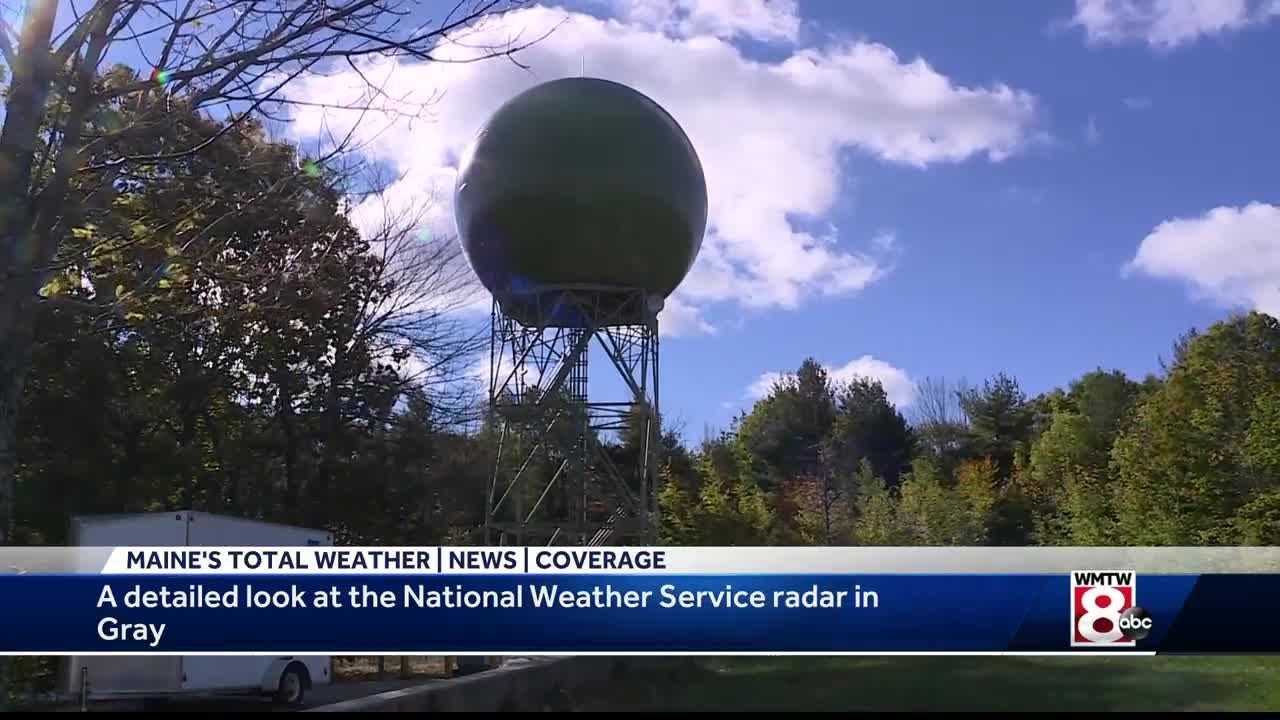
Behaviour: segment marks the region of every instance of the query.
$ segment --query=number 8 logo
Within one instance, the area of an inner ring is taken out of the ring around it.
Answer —
[[[1078,619],[1077,629],[1080,634],[1092,643],[1107,644],[1114,643],[1124,638],[1119,626],[1121,615],[1120,609],[1126,600],[1120,591],[1112,587],[1092,587],[1081,596],[1081,604],[1087,612]],[[1110,631],[1100,634],[1095,627],[1095,622],[1101,619],[1110,620]],[[1105,607],[1098,604],[1098,600],[1103,597],[1110,600]]]

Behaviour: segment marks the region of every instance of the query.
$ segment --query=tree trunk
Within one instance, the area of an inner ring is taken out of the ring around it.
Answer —
[[[13,533],[18,409],[29,366],[33,327],[34,304],[43,281],[42,269],[53,261],[58,245],[55,235],[71,175],[78,165],[83,125],[94,102],[90,80],[106,46],[110,19],[114,15],[116,2],[107,2],[92,19],[89,44],[80,63],[69,110],[63,128],[54,175],[35,203],[31,198],[34,151],[55,69],[50,46],[58,0],[33,0],[29,4],[17,54],[0,139],[0,542],[8,543]]]
[[[30,308],[19,299],[10,297],[21,283],[14,283],[5,288],[6,292],[0,292],[0,544],[9,544],[14,530],[14,509],[16,492],[17,442],[18,415],[30,359],[30,350],[33,325]]]
[[[227,442],[222,429],[214,415],[213,409],[205,407],[203,419],[209,431],[214,457],[218,465],[217,481],[210,486],[217,491],[217,497],[212,499],[212,507],[221,512],[233,514],[239,513],[239,484],[238,467],[227,451]]]
[[[344,366],[343,358],[339,356],[326,397],[324,412],[323,429],[324,435],[321,439],[323,450],[315,480],[317,500],[322,501],[326,519],[331,519],[336,515],[337,505],[337,459],[339,446],[342,441],[343,419],[341,409],[342,398],[337,386],[339,369]]]
[[[35,251],[30,233],[31,207],[28,201],[36,140],[53,72],[48,51],[57,8],[57,0],[30,0],[17,50],[18,56],[11,69],[12,78],[5,110],[4,124],[0,131],[0,543],[8,544],[13,533],[16,486],[16,444],[19,407],[29,366],[32,329],[31,302],[34,297],[33,279],[25,272]],[[8,706],[8,659],[0,661],[0,704]]]
[[[14,65],[3,127],[0,131],[0,542],[8,543],[13,531],[18,410],[29,365],[32,330],[31,305],[38,287],[30,269],[40,253],[31,234],[31,206],[29,199],[36,137],[45,111],[45,102],[52,77],[49,47],[57,6],[57,0],[33,0],[29,5]]]
[[[178,440],[179,444],[178,455],[185,460],[182,470],[181,507],[186,510],[209,510],[204,503],[208,497],[201,497],[204,462],[203,452],[199,440],[200,420],[209,409],[210,384],[204,367],[198,359],[188,356],[179,361],[177,383],[179,426]]]
[[[301,506],[301,481],[297,464],[297,441],[292,394],[280,384],[280,407],[278,411],[278,419],[281,425],[284,440],[283,457],[285,472],[284,512],[291,522],[300,522],[304,517]]]
[[[196,445],[197,427],[196,409],[189,396],[185,396],[180,403],[179,457],[186,459],[182,470],[181,509],[188,510],[196,510],[198,505],[196,496],[199,483],[198,469],[202,466],[202,458],[199,451],[192,451]],[[200,510],[207,509],[201,504]]]
[[[141,444],[144,428],[144,423],[131,421],[124,438],[125,457],[115,490],[116,498],[116,512],[129,513],[132,509],[130,501],[134,483],[141,474],[144,467]],[[86,507],[96,507],[95,504]]]

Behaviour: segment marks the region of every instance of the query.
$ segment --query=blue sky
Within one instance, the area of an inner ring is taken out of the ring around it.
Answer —
[[[1001,369],[1017,376],[1029,392],[1044,391],[1100,364],[1138,375],[1155,370],[1178,332],[1222,318],[1224,305],[1190,294],[1185,280],[1122,273],[1144,238],[1166,219],[1199,217],[1215,207],[1275,201],[1280,99],[1266,78],[1280,63],[1280,24],[1203,37],[1174,49],[1155,48],[1138,38],[1111,46],[1090,43],[1083,29],[1061,27],[1075,12],[1073,3],[981,2],[939,3],[801,3],[804,18],[827,32],[837,29],[886,44],[903,57],[921,57],[959,84],[1003,82],[1036,94],[1052,142],[999,163],[972,161],[922,170],[889,166],[856,152],[847,153],[841,202],[829,217],[850,237],[891,226],[904,250],[892,273],[852,297],[815,301],[800,310],[753,314],[741,328],[727,328],[715,338],[683,339],[666,344],[667,406],[688,410],[692,429],[704,418],[722,424],[739,406],[741,386],[762,369],[791,369],[808,353],[835,367],[869,353],[914,377],[933,375],[979,380]],[[1280,225],[1272,224],[1271,253],[1280,252]]]
[[[481,28],[469,44],[555,31],[519,56],[528,71],[501,60],[467,64],[366,60],[362,71],[408,102],[436,95],[433,121],[410,126],[396,116],[358,115],[308,106],[297,109],[287,133],[310,142],[322,126],[341,136],[352,125],[373,159],[404,174],[382,201],[425,209],[433,233],[453,233],[451,195],[457,159],[489,114],[511,96],[540,81],[583,73],[630,84],[665,106],[689,133],[706,167],[712,218],[698,263],[663,312],[662,405],[668,420],[682,423],[690,442],[747,408],[770,377],[814,356],[841,378],[860,373],[878,376],[909,415],[912,383],[928,376],[976,382],[1002,371],[1016,376],[1030,395],[1058,386],[1095,367],[1117,368],[1137,377],[1156,371],[1179,333],[1245,307],[1280,314],[1280,141],[1275,69],[1280,66],[1280,0],[915,0],[578,0],[566,6],[535,5]],[[352,72],[292,83],[287,94],[316,104],[348,101],[365,91],[359,76]],[[462,58],[475,50],[451,45],[437,55]],[[482,298],[472,306],[481,321],[489,304]],[[116,59],[137,60],[124,46]]]
[[[1217,320],[1234,307],[1278,308],[1253,282],[1280,287],[1280,225],[1274,209],[1244,229],[1206,219],[1211,211],[1275,202],[1280,145],[1275,136],[1280,107],[1272,73],[1280,64],[1280,18],[1268,23],[1258,3],[1244,7],[1245,19],[1219,0],[1200,25],[1162,16],[1154,4],[1112,3],[1093,30],[1072,21],[1092,9],[1072,3],[971,0],[960,2],[801,2],[796,9],[802,21],[797,43],[735,42],[748,57],[774,61],[842,36],[887,46],[905,62],[920,58],[956,85],[979,88],[1002,83],[1035,96],[1037,117],[1029,133],[1045,135],[998,163],[982,156],[920,168],[892,162],[856,148],[843,148],[838,196],[818,220],[838,226],[841,246],[857,247],[879,232],[892,231],[898,251],[891,270],[853,294],[808,298],[796,308],[747,308],[720,302],[704,311],[716,334],[673,337],[663,342],[663,405],[696,440],[705,424],[722,425],[751,402],[746,390],[763,372],[792,370],[808,354],[836,369],[869,355],[915,380],[928,375],[976,382],[1001,370],[1017,376],[1029,394],[1043,391],[1098,366],[1121,369],[1137,377],[1156,370],[1179,332]],[[1198,278],[1195,258],[1124,272],[1144,242],[1163,222],[1184,219],[1189,238],[1153,248],[1172,254],[1204,252],[1205,274]],[[1261,263],[1262,278],[1240,278]]]

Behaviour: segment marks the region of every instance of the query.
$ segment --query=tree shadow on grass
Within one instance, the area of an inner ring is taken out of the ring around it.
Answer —
[[[648,673],[629,679],[600,700],[615,709],[689,710],[981,710],[991,711],[1078,710],[1252,710],[1280,708],[1280,657],[1088,657],[1066,658],[972,657],[789,657],[752,657],[686,663],[676,673]]]

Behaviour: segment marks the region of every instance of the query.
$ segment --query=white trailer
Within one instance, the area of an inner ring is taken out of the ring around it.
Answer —
[[[277,702],[293,708],[302,705],[307,689],[332,682],[332,659],[328,656],[147,656],[71,656],[65,664],[65,686],[72,695],[90,700],[135,698],[156,699],[185,695],[256,694],[270,696]],[[323,531],[190,511],[88,516],[72,518],[70,544],[81,546],[333,546],[333,536]]]

